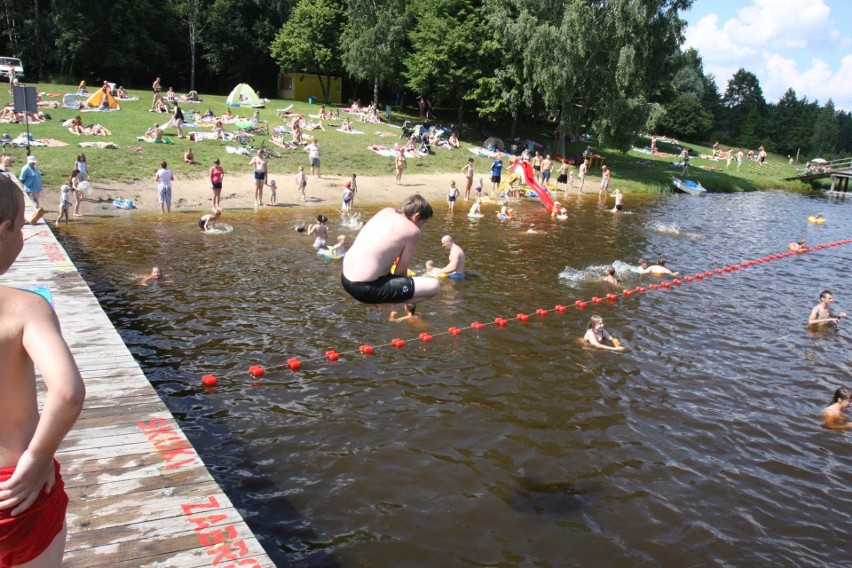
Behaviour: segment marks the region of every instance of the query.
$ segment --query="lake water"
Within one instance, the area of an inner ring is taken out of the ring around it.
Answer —
[[[388,323],[386,310],[355,303],[339,287],[340,262],[316,257],[309,238],[292,229],[311,215],[297,206],[226,212],[222,220],[235,228],[226,235],[202,235],[191,214],[156,215],[132,210],[119,217],[88,216],[61,229],[60,238],[133,353],[216,477],[278,565],[309,566],[823,566],[845,561],[852,524],[850,433],[821,429],[820,412],[838,386],[852,383],[850,323],[813,331],[804,325],[823,288],[834,291],[836,308],[852,313],[852,245],[831,247],[577,310],[574,301],[622,291],[598,281],[606,265],[615,262],[626,289],[660,281],[628,270],[640,257],[666,256],[669,267],[688,275],[786,251],[787,243],[804,239],[812,246],[852,237],[850,202],[782,192],[627,197],[625,214],[610,213],[596,198],[568,199],[569,221],[553,221],[533,199],[516,205],[516,220],[500,223],[491,213],[479,221],[468,221],[463,201],[452,216],[438,203],[414,259],[419,272],[426,260],[446,261],[439,238],[449,232],[468,254],[468,279],[442,282],[441,296],[419,306],[420,323]],[[610,331],[630,348],[622,354],[587,349],[580,341],[591,314],[602,314]],[[521,313],[533,314],[528,321],[473,331],[468,324]],[[143,288],[137,280],[156,264],[174,281]],[[330,236],[357,234],[329,207]],[[220,378],[217,388],[205,390],[199,379],[210,372]],[[257,364],[267,369],[262,379],[251,378],[246,369]],[[387,345],[395,337],[412,340],[399,350]],[[303,361],[299,373],[286,368],[291,356]],[[533,313],[565,303],[567,313]],[[816,212],[826,215],[824,226],[806,222]],[[362,343],[376,348],[372,357],[357,352]],[[342,353],[337,363],[324,358],[330,348]],[[430,343],[417,339],[422,331],[434,335]],[[449,326],[463,328],[460,336],[445,333]],[[530,222],[545,233],[527,235]]]

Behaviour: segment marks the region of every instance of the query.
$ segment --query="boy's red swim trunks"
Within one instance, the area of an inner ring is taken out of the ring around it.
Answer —
[[[49,494],[42,492],[33,504],[25,512],[14,517],[10,515],[11,509],[0,511],[0,568],[8,568],[31,561],[44,552],[63,527],[68,500],[60,473],[59,463],[54,460],[56,475],[56,483]],[[0,473],[0,481],[6,481],[12,476],[15,468],[1,468]]]

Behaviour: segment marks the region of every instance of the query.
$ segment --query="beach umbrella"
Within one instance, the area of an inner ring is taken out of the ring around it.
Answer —
[[[504,142],[499,138],[491,136],[483,142],[483,145],[486,149],[495,148],[501,151],[505,149]]]
[[[822,158],[816,158],[810,161],[813,163],[817,163],[822,164],[829,162],[826,159]]]

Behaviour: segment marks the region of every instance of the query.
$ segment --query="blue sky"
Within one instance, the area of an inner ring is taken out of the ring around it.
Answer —
[[[852,112],[852,2],[845,0],[695,0],[691,11],[680,14],[688,22],[685,47],[694,47],[702,57],[705,73],[715,75],[721,94],[734,73],[741,68],[758,76],[765,100],[776,103],[788,88],[793,88],[798,99],[818,100],[822,106],[831,98],[836,108]]]

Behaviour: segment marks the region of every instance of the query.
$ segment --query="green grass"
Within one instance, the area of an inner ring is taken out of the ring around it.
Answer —
[[[79,151],[86,154],[90,174],[97,185],[104,188],[110,182],[128,183],[152,179],[161,161],[166,160],[179,178],[204,178],[214,159],[219,158],[226,172],[234,173],[249,172],[248,157],[226,153],[224,146],[237,143],[207,140],[196,143],[177,139],[175,145],[155,145],[136,140],[154,123],[167,122],[168,115],[148,111],[151,100],[151,91],[129,91],[130,96],[139,97],[139,101],[123,102],[119,112],[93,112],[80,114],[85,125],[100,123],[113,133],[110,137],[74,136],[61,123],[80,112],[66,109],[41,109],[53,118],[45,123],[30,125],[30,133],[37,138],[53,138],[68,142],[68,147],[33,148],[43,172],[45,189],[56,189],[65,182],[73,168]],[[400,130],[377,124],[364,124],[356,122],[353,127],[366,133],[362,135],[345,134],[334,130],[306,132],[317,136],[322,152],[322,169],[325,174],[393,175],[393,160],[378,155],[366,149],[370,145],[390,146],[399,141]],[[725,163],[692,158],[689,178],[698,180],[711,191],[743,191],[772,188],[806,188],[802,183],[781,181],[794,173],[794,167],[781,157],[770,155],[763,169],[747,161],[738,173],[733,170],[713,172],[698,166],[716,166],[724,169]],[[641,152],[633,151],[623,154],[609,148],[596,146],[595,150],[605,157],[605,162],[613,173],[612,186],[628,192],[670,191],[672,173],[680,174],[667,166],[676,159],[653,158]],[[463,150],[483,142],[473,129],[464,129],[461,134],[463,151],[436,149],[431,156],[408,161],[408,173],[458,172],[472,154]],[[275,110],[293,104],[293,112],[316,115],[320,106],[295,101],[273,100],[261,111],[261,118],[272,127],[284,124],[284,119],[277,117]],[[270,159],[269,166],[271,176],[294,172],[299,165],[307,165],[307,154],[301,150],[286,150],[274,147],[282,153],[282,159]],[[225,111],[225,96],[202,95],[202,104],[183,104],[184,113],[195,108],[203,112],[210,106],[217,115]],[[542,132],[550,128],[544,124],[531,123],[522,126],[518,136],[550,143]],[[38,92],[59,93],[60,97],[43,99],[61,101],[61,95],[76,91],[76,85],[36,84]],[[19,171],[25,160],[26,149],[6,149],[5,154],[13,156],[14,171]],[[77,143],[112,141],[119,149],[78,148]],[[390,123],[400,125],[405,119],[417,123],[417,116],[394,111]],[[4,124],[0,128],[14,137],[27,129],[23,124]],[[183,152],[191,146],[199,165],[183,165]],[[586,147],[586,142],[571,142],[567,154],[578,154]],[[507,141],[508,124],[490,128]],[[487,158],[478,158],[478,171],[484,172],[489,162]],[[700,153],[710,153],[710,148],[688,144]],[[234,109],[235,114],[251,115],[252,109]],[[394,132],[394,137],[378,137],[376,131]],[[661,141],[660,150],[674,153],[674,149]],[[639,159],[650,160],[654,166],[639,165]],[[649,146],[648,139],[639,139],[636,145]],[[256,146],[269,137],[258,136]],[[589,176],[598,176],[601,172],[594,168]],[[4,103],[12,100],[3,90]],[[176,131],[170,130],[165,134],[174,138]],[[142,148],[141,152],[131,151],[138,146]]]

